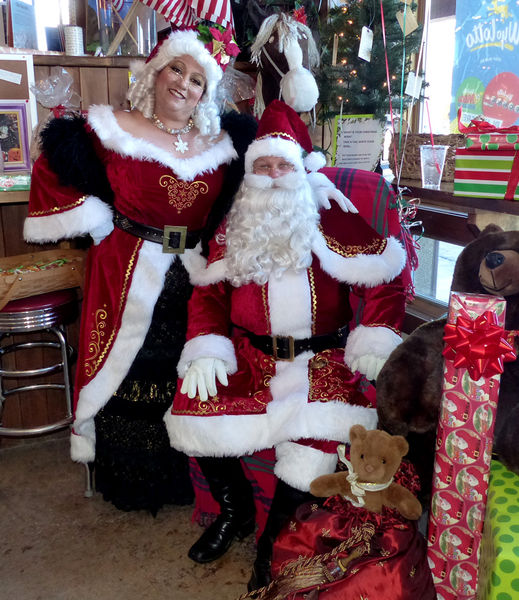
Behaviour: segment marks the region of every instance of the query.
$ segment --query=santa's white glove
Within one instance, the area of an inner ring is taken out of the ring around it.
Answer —
[[[187,394],[189,398],[194,398],[198,393],[200,400],[205,401],[211,396],[215,396],[217,392],[216,383],[216,378],[222,385],[227,386],[228,382],[225,362],[217,358],[197,358],[192,361],[187,370],[181,388],[181,393]]]
[[[358,209],[354,205],[341,191],[334,187],[319,187],[314,189],[316,199],[318,206],[327,209],[331,208],[330,200],[333,199],[344,212],[358,213]]]
[[[366,376],[367,380],[376,380],[376,379],[386,360],[387,359],[371,354],[367,354],[352,360],[350,365],[348,365],[353,372],[358,371]]]
[[[100,244],[102,240],[106,237],[113,231],[114,227],[113,221],[107,221],[95,227],[90,231],[90,235],[92,238],[94,245]]]

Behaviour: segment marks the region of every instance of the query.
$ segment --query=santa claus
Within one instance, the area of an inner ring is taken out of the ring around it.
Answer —
[[[404,313],[405,293],[399,276],[405,264],[405,252],[397,240],[379,236],[344,198],[342,207],[321,206],[327,179],[315,170],[323,166],[323,156],[313,152],[307,129],[295,111],[280,101],[273,101],[265,110],[255,139],[244,156],[246,174],[227,220],[212,241],[207,268],[198,276],[190,303],[187,341],[177,369],[184,380],[166,420],[172,446],[198,459],[212,493],[221,506],[221,514],[189,551],[191,559],[205,563],[223,555],[235,537],[243,537],[254,529],[254,507],[251,489],[241,469],[238,457],[266,448],[276,449],[275,473],[279,479],[266,527],[258,545],[258,553],[250,589],[268,583],[272,542],[286,518],[305,497],[313,478],[336,470],[336,444],[349,442],[349,428],[358,422],[370,430],[378,425],[375,409],[359,388],[360,372],[373,380],[387,357],[401,340],[398,332]],[[352,315],[349,300],[350,292],[363,296],[365,304],[361,323],[349,332]]]

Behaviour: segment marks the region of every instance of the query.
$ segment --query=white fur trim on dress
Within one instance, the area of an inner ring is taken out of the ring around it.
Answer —
[[[163,287],[165,275],[174,259],[174,255],[163,253],[161,245],[148,241],[144,241],[139,254],[129,290],[120,327],[112,347],[102,367],[91,381],[80,390],[76,411],[71,444],[71,455],[73,460],[80,462],[90,462],[95,451],[95,436],[94,417],[113,395],[123,380],[143,343],[151,323],[154,307]],[[171,365],[171,376],[176,377],[175,365]]]
[[[113,221],[113,213],[109,205],[95,196],[87,196],[80,205],[65,211],[46,216],[32,217],[27,217],[24,224],[23,234],[25,241],[38,243],[53,242],[66,238],[73,238],[86,235],[95,229],[107,225]]]
[[[237,369],[237,362],[233,344],[230,339],[224,336],[215,334],[208,334],[193,338],[185,343],[177,367],[178,374],[180,378],[184,378],[191,362],[198,358],[219,358],[225,362],[226,371],[229,375],[235,373]]]
[[[367,354],[386,359],[396,347],[402,342],[402,338],[390,328],[381,326],[370,327],[359,325],[348,336],[345,349],[345,363],[349,365],[355,360]]]
[[[191,456],[238,456],[273,447],[283,442],[300,439],[337,440],[345,443],[349,442],[349,431],[352,424],[362,424],[367,429],[374,429],[377,425],[376,409],[349,404],[331,399],[326,402],[308,402],[309,383],[308,378],[308,360],[314,355],[310,351],[299,355],[292,363],[281,361],[276,362],[276,373],[270,383],[273,400],[268,404],[266,414],[207,416],[198,417],[172,414],[169,410],[164,418],[172,446]]]
[[[352,257],[344,257],[328,247],[322,234],[320,231],[314,238],[312,249],[317,256],[324,271],[339,281],[354,285],[362,285],[368,287],[374,287],[390,281],[400,274],[406,263],[406,253],[399,241],[393,237],[387,238],[387,246],[381,254],[362,254]]]
[[[326,453],[320,450],[293,442],[284,442],[276,445],[276,462],[274,468],[274,472],[276,476],[292,487],[307,492],[310,488],[310,483],[317,477],[335,472],[337,463],[337,453]]]
[[[245,173],[253,173],[253,163],[258,158],[266,156],[282,157],[295,166],[296,171],[304,171],[302,155],[302,149],[299,144],[283,138],[275,136],[271,136],[266,138],[253,141],[250,145],[245,155]]]
[[[238,157],[237,153],[228,134],[224,133],[222,139],[202,153],[189,158],[180,158],[144,139],[135,137],[121,128],[113,112],[113,107],[104,105],[94,105],[89,107],[88,121],[100,139],[104,147],[125,156],[150,162],[155,161],[172,169],[179,178],[185,181],[191,181],[198,175],[215,171],[219,166],[230,162]]]

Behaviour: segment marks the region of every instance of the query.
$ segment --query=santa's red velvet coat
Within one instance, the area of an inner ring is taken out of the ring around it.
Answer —
[[[162,253],[162,245],[142,239],[116,228],[100,244],[89,249],[86,269],[80,338],[75,387],[75,416],[71,447],[72,459],[84,462],[93,461],[95,454],[95,436],[94,417],[118,388],[142,345],[150,325],[155,304],[163,287],[165,275],[173,260],[181,260],[190,274],[206,265],[198,249],[188,250],[182,255]],[[227,164],[237,156],[229,136],[225,133],[221,140],[200,155],[184,159],[178,158],[148,142],[134,137],[120,128],[110,106],[94,106],[89,109],[88,125],[94,140],[96,151],[105,166],[109,181],[114,193],[114,208],[137,222],[163,229],[165,225],[184,225],[192,232],[204,226],[208,211],[220,189]],[[72,186],[61,186],[43,154],[34,165],[28,216],[24,230],[25,240],[33,242],[48,242],[87,234],[112,222],[112,209],[95,196],[83,196]]]
[[[204,402],[198,397],[191,399],[177,391],[172,410],[165,418],[172,445],[192,456],[242,456],[264,448],[276,447],[276,474],[294,487],[306,490],[314,477],[336,469],[336,442],[348,442],[350,426],[359,422],[369,429],[377,426],[377,417],[372,402],[359,391],[359,375],[351,372],[344,362],[366,354],[386,357],[400,341],[398,332],[404,313],[405,297],[400,275],[405,263],[405,251],[395,238],[382,238],[357,214],[343,212],[335,205],[330,209],[321,211],[319,228],[313,243],[311,267],[299,273],[286,272],[279,278],[271,276],[266,285],[248,284],[236,288],[231,285],[225,253],[224,227],[214,238],[207,269],[193,280],[196,285],[189,306],[187,342],[178,366],[179,374],[183,378],[191,360],[200,357],[222,358],[230,375],[228,387],[218,385],[218,395]],[[349,301],[349,293],[361,295],[366,303],[361,323],[350,332],[346,347],[327,350],[315,354],[310,351],[300,354],[293,362],[277,361],[252,346],[242,329],[261,335],[292,336],[297,339],[334,332],[349,322],[352,316]]]

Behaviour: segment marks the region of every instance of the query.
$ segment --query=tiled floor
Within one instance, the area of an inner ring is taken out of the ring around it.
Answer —
[[[201,532],[200,527],[190,521],[192,507],[165,507],[154,518],[146,512],[122,512],[105,502],[98,493],[91,500],[84,497],[84,469],[68,459],[68,438],[55,436],[29,444],[0,450],[0,600],[234,600],[244,593],[254,556],[253,537],[235,544],[223,558],[208,565],[199,565],[186,558],[187,550]]]

